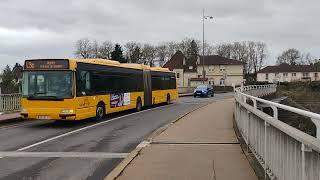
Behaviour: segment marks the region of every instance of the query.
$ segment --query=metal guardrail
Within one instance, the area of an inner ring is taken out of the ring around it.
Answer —
[[[242,136],[248,146],[257,159],[264,168],[266,173],[271,179],[288,180],[320,180],[320,139],[319,128],[320,114],[310,112],[276,103],[259,98],[259,97],[273,93],[276,91],[276,85],[265,85],[261,86],[255,85],[253,86],[240,87],[235,89],[235,97],[236,101],[235,110],[235,120]],[[312,119],[317,128],[317,138],[311,136],[278,120],[278,109],[283,109]],[[273,111],[273,117],[267,114],[258,109],[258,104],[268,105]],[[252,101],[250,106],[247,101]]]
[[[21,106],[21,99],[22,95],[20,94],[1,94],[0,97],[0,112],[6,112],[11,111],[20,110]]]

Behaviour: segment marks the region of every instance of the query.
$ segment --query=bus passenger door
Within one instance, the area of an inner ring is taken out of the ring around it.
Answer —
[[[151,78],[151,74],[150,70],[144,70],[143,73],[144,90],[144,104],[145,106],[149,106],[152,105],[152,89]]]

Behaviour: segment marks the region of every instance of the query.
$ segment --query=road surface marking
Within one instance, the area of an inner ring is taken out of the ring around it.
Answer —
[[[40,158],[99,158],[112,159],[116,158],[123,159],[127,157],[128,155],[128,153],[113,153],[93,152],[17,152],[13,151],[15,152],[0,152],[0,156],[5,157],[17,157]]]
[[[36,143],[34,144],[23,147],[15,151],[24,151],[26,150],[42,144],[58,139],[69,135],[77,133],[81,131],[89,129],[103,124],[109,123],[116,120],[127,117],[131,116],[145,112],[162,108],[166,107],[170,107],[174,105],[175,104],[170,104],[172,105],[162,106],[158,107],[149,109],[143,111],[132,113],[122,116],[118,117],[105,121],[95,124],[88,126],[75,130],[69,132],[53,137],[47,139]],[[1,155],[0,157],[1,159]]]

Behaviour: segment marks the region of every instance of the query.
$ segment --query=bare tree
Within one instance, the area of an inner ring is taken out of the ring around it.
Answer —
[[[87,38],[83,38],[85,39],[81,39],[77,41],[75,47],[76,47],[76,51],[74,53],[77,57],[86,59],[89,58],[90,58],[91,54],[91,43],[89,39]]]
[[[265,63],[267,56],[267,45],[265,43],[261,42],[257,42],[256,46],[257,56],[257,61],[258,61],[257,65],[258,65],[257,69],[258,71],[262,69],[262,68]]]
[[[99,50],[99,45],[97,41],[95,39],[91,45],[90,43],[90,53],[89,57],[92,58],[99,58],[99,53],[100,55]]]
[[[168,55],[170,59],[179,49],[179,44],[177,42],[172,41],[170,42],[163,43],[167,46]]]
[[[129,63],[133,63],[131,62],[136,60],[133,60],[134,51],[136,50],[136,47],[140,47],[140,44],[136,42],[130,41],[132,42],[128,42],[124,45],[125,49],[125,55],[127,58]]]
[[[132,54],[131,59],[131,63],[139,63],[142,58],[141,46],[140,48],[140,46],[136,46],[133,51]]]
[[[318,60],[309,53],[301,53],[301,55],[298,61],[297,60],[297,64],[307,65],[314,64],[318,61]]]
[[[232,52],[231,59],[239,60],[240,61],[244,63],[244,73],[247,73],[250,66],[248,59],[248,51],[246,42],[234,42],[232,46]]]
[[[99,58],[110,59],[111,59],[111,54],[113,50],[115,45],[110,41],[104,41],[99,48]]]
[[[155,47],[157,59],[158,59],[158,62],[161,67],[165,64],[169,57],[168,48],[165,44],[160,44],[162,45],[159,45]]]
[[[205,41],[204,44],[204,51],[205,55],[213,55],[215,52],[215,47],[211,45]],[[201,54],[202,56],[203,50],[203,43],[200,41],[196,40],[197,45],[198,43],[199,50],[199,54]]]
[[[220,56],[227,58],[231,58],[232,50],[232,44],[228,43],[224,43],[226,44],[220,44],[215,47],[215,53]]]
[[[291,49],[285,50],[282,54],[278,56],[277,61],[278,64],[285,63],[292,65],[294,65],[298,64],[298,60],[301,58],[301,54],[299,50],[292,48]]]
[[[142,50],[142,63],[141,61],[139,62],[144,64],[147,65],[154,66],[154,62],[156,57],[156,50],[154,46],[150,44],[144,44]]]
[[[186,38],[184,39],[180,42],[178,46],[180,51],[183,51],[181,52],[185,55],[187,55],[188,51],[188,50],[190,47],[191,43],[193,40],[194,39]]]

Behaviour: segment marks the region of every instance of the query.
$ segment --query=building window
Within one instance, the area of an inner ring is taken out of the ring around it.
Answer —
[[[318,73],[314,73],[314,77],[317,78],[318,78]]]
[[[307,73],[303,73],[303,77],[309,77],[309,73],[305,72]]]
[[[275,73],[275,77],[278,77],[279,73]]]
[[[225,82],[225,81],[222,77],[220,80],[220,86],[224,86]]]
[[[180,73],[177,73],[177,78],[180,78]]]
[[[292,73],[292,76],[295,77],[296,77],[296,73]]]
[[[214,85],[214,80],[210,79],[212,80],[209,80],[209,85],[215,86]]]
[[[269,74],[266,74],[266,79],[268,82],[269,78]]]
[[[226,70],[225,67],[226,66],[220,66],[220,72],[224,72]]]
[[[288,76],[288,73],[283,73],[283,76],[286,77]]]

